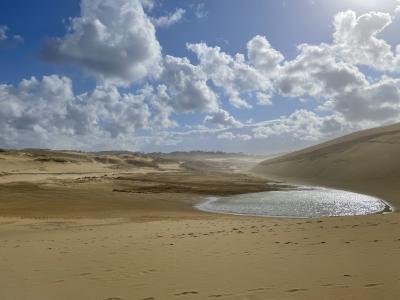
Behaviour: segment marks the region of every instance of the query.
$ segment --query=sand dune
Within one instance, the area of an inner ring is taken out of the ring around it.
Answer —
[[[101,154],[58,151],[30,150],[0,152],[0,300],[110,300],[219,299],[240,300],[245,299],[354,300],[394,300],[399,298],[400,236],[400,214],[374,215],[359,217],[316,219],[285,219],[244,217],[204,213],[193,209],[192,205],[207,195],[226,195],[269,190],[277,184],[262,176],[256,177],[239,172],[257,161],[257,157],[200,157],[202,159],[154,157],[125,153],[105,153]],[[290,180],[305,180],[319,184],[324,180],[329,183],[365,191],[370,187],[375,192],[389,191],[388,198],[395,200],[397,144],[393,142],[397,133],[395,127],[375,130],[379,135],[371,136],[372,131],[363,132],[281,158],[266,162],[255,169],[262,174],[269,173],[284,176],[295,176]],[[388,147],[392,154],[380,158],[386,167],[378,173],[364,173],[374,166],[375,147]],[[332,167],[339,156],[346,161],[342,177],[339,166]],[[365,168],[361,172],[350,164]],[[353,142],[355,136],[360,142]]]
[[[58,217],[71,218],[94,217],[118,217],[141,218],[150,216],[167,217],[176,214],[191,214],[193,203],[208,195],[226,195],[250,192],[264,191],[270,189],[265,180],[244,174],[235,173],[231,171],[243,167],[244,161],[243,156],[238,167],[225,159],[209,162],[203,156],[200,161],[195,157],[176,158],[160,157],[134,153],[90,153],[67,151],[33,150],[0,152],[0,216],[16,217],[51,218]]]
[[[336,187],[358,191],[379,196],[400,208],[400,123],[389,126],[376,128],[355,133],[318,145],[273,159],[262,162],[253,169],[257,174],[288,179],[292,181]]]

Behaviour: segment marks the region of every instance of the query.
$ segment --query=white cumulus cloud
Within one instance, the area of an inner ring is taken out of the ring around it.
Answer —
[[[171,13],[165,16],[163,16],[156,18],[153,19],[153,24],[157,27],[168,27],[181,21],[183,18],[186,12],[186,10],[181,8],[177,8],[174,13]]]
[[[339,12],[335,17],[334,24],[335,30],[334,35],[334,46],[341,58],[354,64],[367,65],[379,70],[391,70],[399,65],[393,65],[395,58],[390,45],[384,40],[377,36],[388,26],[392,23],[392,19],[391,14],[379,12],[370,12],[359,16],[353,11]]]
[[[187,58],[182,58],[170,56],[167,55],[164,60],[164,70],[160,78],[163,83],[168,87],[166,92],[168,96],[165,100],[176,112],[215,111],[218,109],[218,100],[217,96],[207,84],[207,77],[200,67],[191,64]]]
[[[62,38],[51,39],[46,42],[42,51],[42,56],[46,59],[53,62],[74,64],[95,75],[98,79],[108,83],[126,85],[150,76],[157,76],[161,70],[161,47],[155,35],[155,29],[150,19],[145,13],[140,0],[81,0],[81,16],[72,19],[66,35]]]
[[[186,44],[187,49],[197,57],[192,62],[186,57],[162,55],[161,46],[156,37],[156,27],[166,27],[181,21],[185,14],[184,9],[178,9],[169,15],[157,18],[148,16],[157,3],[152,0],[82,0],[80,16],[72,18],[66,36],[47,41],[41,54],[52,62],[74,64],[98,78],[97,85],[94,89],[78,95],[74,94],[71,78],[56,75],[25,79],[16,85],[0,84],[0,144],[7,146],[45,146],[54,145],[58,147],[78,146],[121,147],[136,148],[140,144],[175,145],[189,141],[189,145],[201,145],[201,138],[225,144],[223,140],[232,141],[231,145],[275,141],[312,143],[355,130],[400,120],[400,46],[392,45],[381,37],[384,30],[393,24],[394,16],[386,13],[371,12],[358,15],[352,11],[338,12],[333,21],[332,41],[318,44],[300,44],[294,57],[289,59],[271,45],[266,37],[256,35],[247,42],[245,53],[230,54],[217,46],[212,47],[203,42]],[[276,95],[298,101],[299,107],[307,107],[275,120],[263,121],[259,112],[253,116],[258,121],[240,122],[240,109],[252,109],[256,105],[263,105],[262,110],[274,109],[272,105],[281,100]],[[0,26],[0,46],[18,38],[8,36],[7,26]],[[179,124],[179,114],[190,114],[199,124]],[[171,132],[180,125],[186,129],[181,132]],[[136,136],[137,131],[151,135]]]
[[[222,52],[220,47],[210,47],[204,43],[197,44],[188,44],[187,48],[196,54],[200,62],[199,66],[213,83],[216,86],[222,89],[232,105],[238,108],[252,108],[251,104],[243,97],[248,96],[257,91],[267,91],[271,89],[271,84],[267,77],[266,77],[254,67],[249,64],[244,55],[238,54],[234,57]]]
[[[238,121],[226,111],[222,109],[220,109],[211,115],[207,115],[204,120],[205,123],[208,123],[213,124],[219,126],[240,127],[242,124]]]
[[[147,128],[151,115],[149,107],[146,103],[146,90],[141,90],[136,94],[126,93],[122,94],[114,87],[97,86],[93,91],[78,95],[74,95],[70,78],[53,75],[45,76],[40,80],[34,77],[23,80],[16,86],[0,84],[0,124],[2,132],[0,141],[2,145],[17,147],[52,145],[63,147],[74,147],[80,142],[87,147],[93,146],[95,141],[125,139],[132,142],[135,129]]]

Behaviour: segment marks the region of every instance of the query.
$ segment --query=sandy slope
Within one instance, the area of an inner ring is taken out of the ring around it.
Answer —
[[[277,158],[265,161],[254,168],[255,172],[262,175],[279,177],[305,183],[325,185],[358,191],[379,196],[388,201],[396,207],[400,207],[400,123],[390,126],[372,129],[355,133],[335,140]]]

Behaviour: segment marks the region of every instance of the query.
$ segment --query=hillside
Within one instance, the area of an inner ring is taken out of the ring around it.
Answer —
[[[396,206],[400,206],[400,124],[361,131],[321,144],[285,155],[274,159],[263,161],[252,170],[257,174],[284,179],[291,181],[310,184],[316,184],[352,190],[380,196]]]

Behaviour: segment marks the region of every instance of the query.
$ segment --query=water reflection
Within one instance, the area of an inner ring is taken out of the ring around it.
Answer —
[[[209,198],[207,201],[196,206],[200,210],[211,212],[246,215],[280,217],[307,218],[333,216],[348,216],[374,214],[388,210],[388,205],[380,199],[373,197],[361,194],[339,190],[320,188],[300,187],[297,189],[245,194],[219,198]]]

